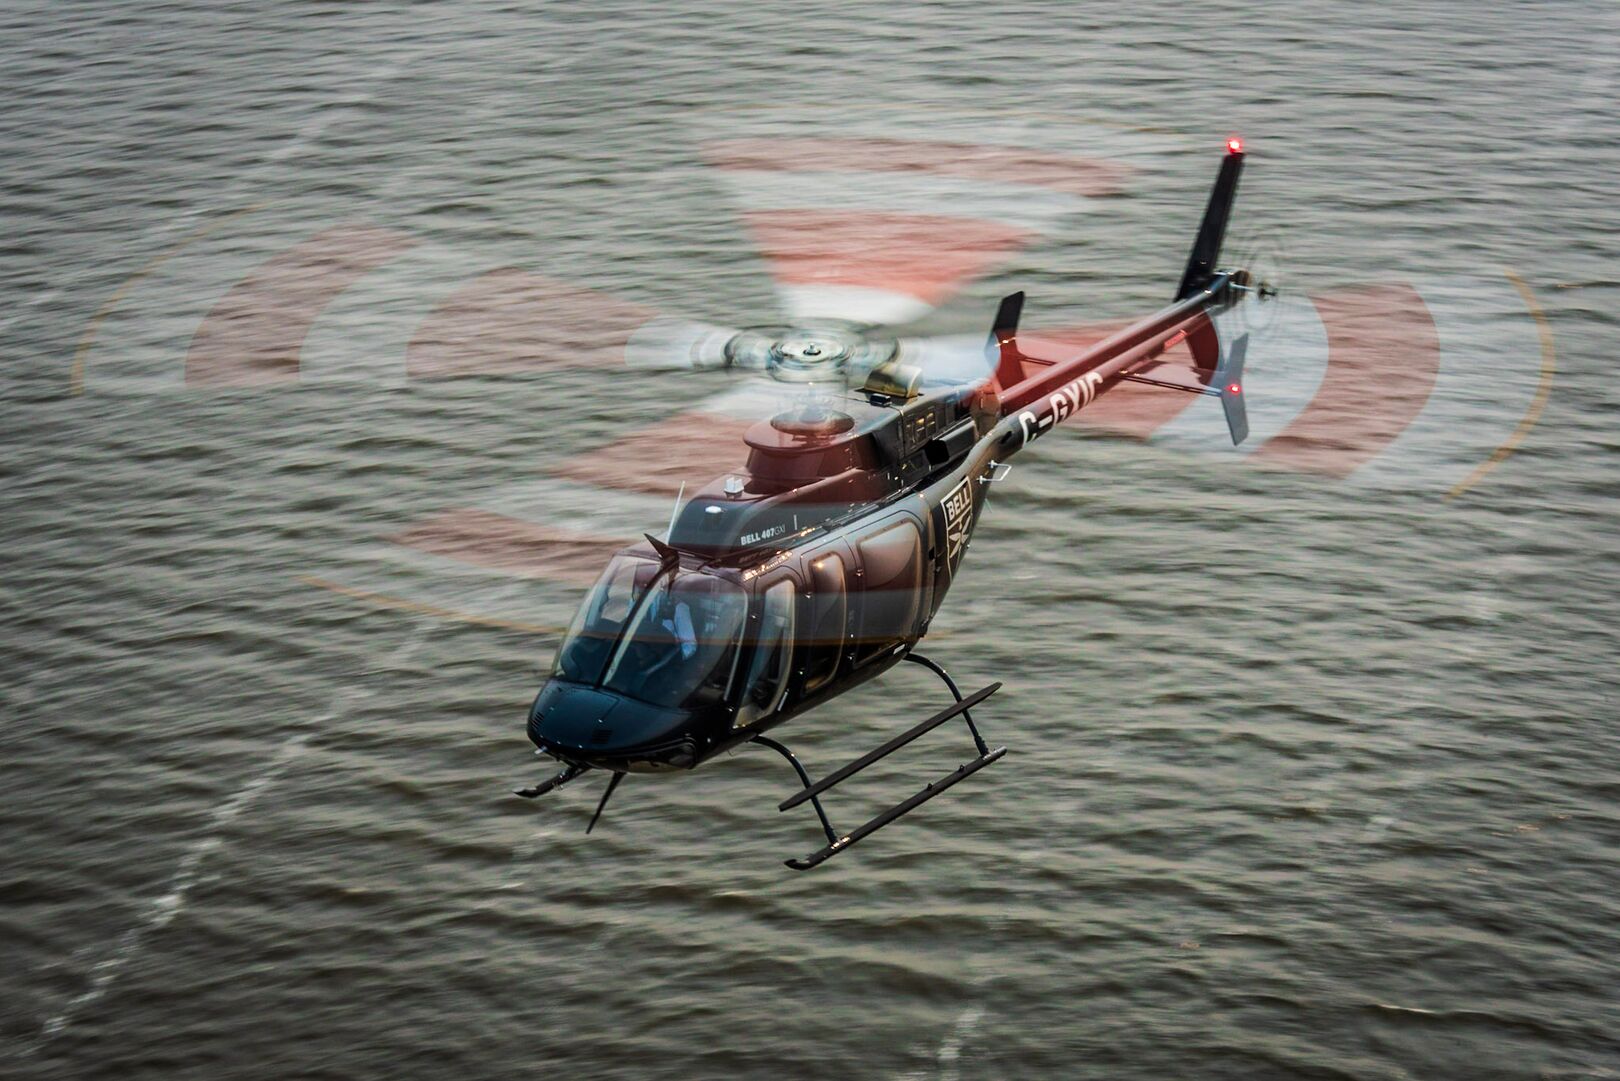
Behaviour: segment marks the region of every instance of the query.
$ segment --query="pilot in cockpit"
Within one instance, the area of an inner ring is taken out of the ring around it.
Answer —
[[[652,601],[658,606],[651,615],[656,625],[669,634],[671,639],[679,642],[681,659],[689,659],[697,652],[697,642],[689,605],[685,600],[673,601],[671,591],[666,590],[659,593]]]

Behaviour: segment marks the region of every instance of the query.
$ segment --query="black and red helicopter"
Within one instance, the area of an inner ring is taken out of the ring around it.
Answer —
[[[1220,254],[1245,155],[1236,138],[1230,139],[1189,259],[1172,303],[1064,360],[1025,355],[1015,339],[1024,293],[1003,298],[975,376],[909,364],[905,349],[843,323],[734,334],[708,366],[762,369],[777,381],[816,386],[800,404],[747,430],[747,468],[716,479],[678,506],[667,536],[621,550],[589,592],[558,649],[551,675],[530,708],[526,732],[539,751],[563,763],[561,773],[516,794],[532,799],[595,769],[610,774],[587,833],[626,774],[688,770],[751,741],[786,757],[803,784],[778,810],[810,802],[826,835],[826,847],[786,865],[802,871],[823,862],[1004,756],[1005,747],[988,747],[970,713],[1001,686],[997,682],[964,696],[943,668],[915,651],[952,584],[992,482],[1013,455],[1123,381],[1219,398],[1234,444],[1248,434],[1241,384],[1248,334],[1223,343],[1212,317],[1243,302],[1264,303],[1276,292],[1245,268],[1222,268]],[[878,676],[902,660],[921,664],[940,676],[955,702],[817,781],[769,730]],[[965,722],[977,756],[847,834],[832,828],[820,794],[922,735],[958,717]]]

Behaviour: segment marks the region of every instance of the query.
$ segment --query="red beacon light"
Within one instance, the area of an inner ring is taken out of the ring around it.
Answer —
[[[1236,154],[1240,154],[1244,152],[1244,147],[1243,140],[1239,137],[1234,136],[1228,139],[1226,143],[1226,148],[1229,153]]]
[[[1233,382],[1226,388],[1228,393],[1232,395],[1237,395],[1241,393],[1241,387],[1239,383]]]

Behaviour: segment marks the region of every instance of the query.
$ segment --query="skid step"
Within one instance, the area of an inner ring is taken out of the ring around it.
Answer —
[[[811,869],[909,812],[986,766],[1000,759],[1006,752],[1006,747],[998,747],[973,761],[962,765],[942,778],[926,786],[916,794],[876,816],[847,835],[837,839],[822,849],[802,859],[790,859],[785,861],[786,866],[799,871]],[[965,706],[988,696],[999,684],[979,692],[959,705]],[[924,723],[930,727],[935,723],[933,718]],[[907,738],[913,738],[917,733],[907,733]],[[857,768],[868,763],[850,764]]]
[[[793,794],[779,804],[779,811],[785,811],[816,796],[924,734],[979,704],[1001,687],[998,681],[962,699],[818,781]],[[993,760],[999,756],[999,752],[993,756],[986,755],[984,759]],[[982,759],[980,765],[988,763]]]

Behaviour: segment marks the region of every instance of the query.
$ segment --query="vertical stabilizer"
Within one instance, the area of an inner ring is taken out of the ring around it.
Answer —
[[[1236,193],[1245,155],[1241,139],[1233,138],[1226,143],[1226,153],[1216,180],[1194,245],[1175,299],[1179,301],[1190,297],[1207,284],[1215,270]]]
[[[1024,292],[1020,291],[1005,296],[1000,303],[986,347],[986,357],[988,362],[995,365],[996,382],[1003,389],[1021,382],[1024,377],[1021,354],[1016,343],[1016,334],[1025,297]]]

